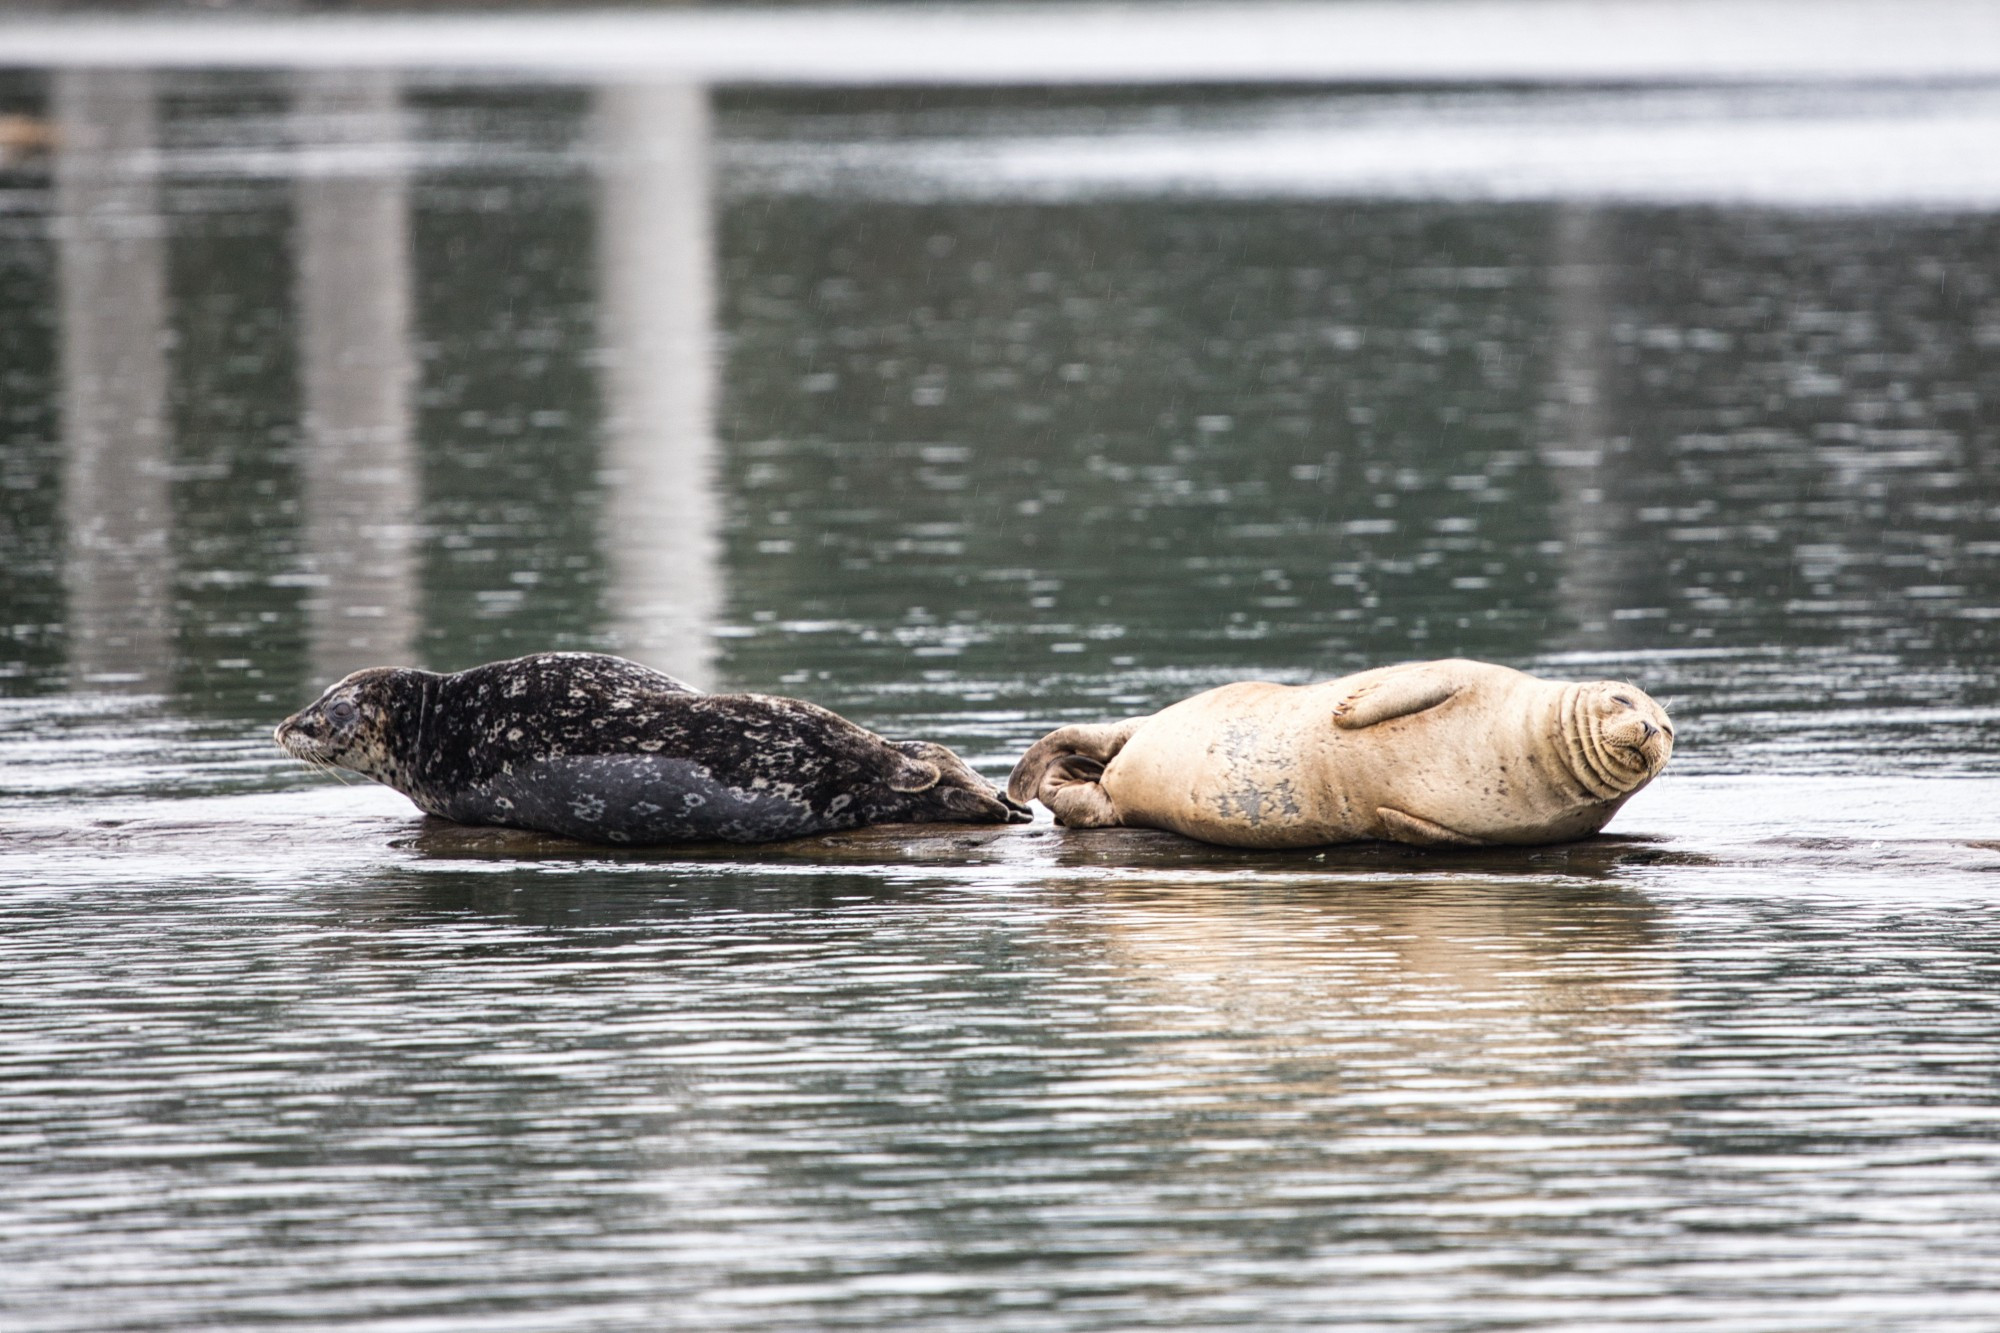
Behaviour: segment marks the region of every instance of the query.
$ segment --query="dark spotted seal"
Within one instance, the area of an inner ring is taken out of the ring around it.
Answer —
[[[628,660],[592,653],[545,653],[443,674],[403,668],[370,668],[349,675],[275,730],[284,751],[317,767],[350,770],[402,792],[427,813],[468,824],[495,824],[549,832],[592,842],[638,845],[698,841],[763,842],[877,824],[916,822],[1009,823],[1029,817],[943,746],[921,741],[891,742],[817,705],[789,698],[751,694],[708,694]]]
[[[1013,771],[1009,792],[1019,800],[1038,797],[1069,827],[1141,826],[1167,829],[1208,842],[1245,847],[1296,847],[1375,839],[1426,845],[1546,844],[1582,838],[1598,832],[1627,800],[1660,772],[1673,751],[1674,731],[1662,707],[1642,692],[1622,682],[1556,682],[1493,664],[1455,659],[1388,667],[1298,688],[1254,681],[1225,685],[1140,719],[1060,728],[1032,746]]]

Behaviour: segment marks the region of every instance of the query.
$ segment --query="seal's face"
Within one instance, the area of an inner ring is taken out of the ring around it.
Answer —
[[[400,789],[405,779],[404,767],[390,741],[398,726],[409,672],[393,668],[371,668],[351,674],[327,689],[316,702],[281,722],[273,734],[278,745],[290,755],[318,768],[347,770]]]
[[[1025,805],[995,788],[946,746],[927,741],[891,742],[893,748],[918,761],[918,767],[927,771],[916,778],[917,785],[901,785],[893,778],[886,784],[891,791],[908,796],[902,803],[912,821],[1028,823],[1033,817]],[[935,780],[925,780],[931,770],[937,774]]]
[[[1654,778],[1667,763],[1674,745],[1674,729],[1664,709],[1643,691],[1622,682],[1602,681],[1576,686],[1565,708],[1565,733],[1578,774],[1609,796],[1626,796]]]

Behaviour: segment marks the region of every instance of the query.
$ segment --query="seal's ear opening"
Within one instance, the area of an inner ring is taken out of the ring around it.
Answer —
[[[938,783],[941,775],[938,767],[930,763],[903,757],[901,763],[887,775],[886,784],[890,791],[907,794],[919,793],[930,789]]]

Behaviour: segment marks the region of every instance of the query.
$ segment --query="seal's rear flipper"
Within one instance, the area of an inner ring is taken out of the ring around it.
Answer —
[[[1096,762],[1097,770],[1084,780],[1093,782],[1107,764],[1115,757],[1146,718],[1136,718],[1108,724],[1075,724],[1058,728],[1035,743],[1017,763],[1010,776],[1007,789],[1010,796],[1022,802],[1038,798],[1050,805],[1045,789],[1051,785],[1047,778],[1058,784],[1077,781],[1075,776],[1054,776],[1051,771],[1061,760],[1073,757]]]
[[[1054,761],[1045,772],[1037,795],[1051,811],[1060,825],[1073,828],[1118,827],[1123,822],[1112,801],[1099,782],[1104,770],[1104,763],[1077,755],[1065,755]]]
[[[1479,840],[1442,825],[1421,818],[1392,807],[1377,808],[1377,813],[1384,835],[1391,840],[1419,846],[1452,846],[1469,847],[1483,845]]]
[[[1464,681],[1447,661],[1388,668],[1335,705],[1332,716],[1335,725],[1344,730],[1358,730],[1392,719],[1418,713],[1446,702],[1462,688]]]

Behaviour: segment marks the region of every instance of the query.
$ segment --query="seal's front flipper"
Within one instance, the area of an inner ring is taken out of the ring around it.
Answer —
[[[1035,743],[1017,763],[1010,776],[1007,789],[1013,799],[1023,802],[1038,798],[1049,804],[1045,792],[1052,769],[1066,759],[1077,758],[1095,762],[1098,768],[1087,780],[1091,782],[1118,753],[1146,718],[1135,718],[1108,724],[1075,724],[1058,728]],[[1076,781],[1072,776],[1058,781]]]
[[[1478,840],[1447,827],[1387,806],[1376,809],[1383,835],[1391,840],[1419,846],[1454,846],[1467,847],[1484,845]]]
[[[1386,669],[1374,679],[1360,686],[1334,706],[1333,723],[1342,730],[1357,730],[1436,707],[1453,697],[1464,683],[1457,672],[1450,670],[1450,664],[1441,662]]]

